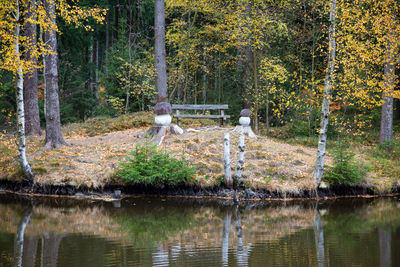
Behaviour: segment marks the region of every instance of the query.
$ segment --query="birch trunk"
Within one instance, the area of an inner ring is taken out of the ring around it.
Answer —
[[[156,80],[156,89],[158,93],[158,99],[161,99],[167,97],[167,84],[166,61],[165,38],[165,17],[164,0],[155,0],[155,20],[154,24],[155,28],[155,58]]]
[[[225,133],[224,136],[224,163],[225,177],[225,181],[226,185],[231,186],[232,184],[232,179],[230,161],[230,135],[229,133]]]
[[[380,132],[380,139],[379,141],[381,145],[386,145],[389,150],[391,145],[393,130],[393,98],[392,94],[395,86],[395,61],[396,63],[395,54],[395,45],[392,38],[387,41],[385,63],[384,74],[383,97],[382,113],[381,117]]]
[[[18,131],[18,160],[19,162],[25,177],[28,181],[32,181],[34,176],[30,166],[26,157],[26,149],[25,126],[24,98],[23,79],[23,72],[20,59],[20,49],[19,45],[20,31],[19,19],[20,20],[19,4],[19,0],[17,0],[17,8],[15,16],[16,23],[15,32],[15,52],[18,69],[16,74],[17,100],[17,109]]]
[[[335,27],[336,5],[336,0],[331,0],[330,18],[329,37],[329,52],[327,71],[325,78],[324,93],[322,106],[321,111],[321,123],[319,137],[317,157],[316,159],[314,175],[314,180],[317,188],[321,182],[323,174],[324,168],[324,162],[326,151],[326,146],[327,134],[329,119],[329,105],[331,94],[331,88],[332,88],[335,63],[336,44],[335,39]]]
[[[244,153],[245,149],[244,136],[242,133],[239,137],[238,150],[239,150],[238,157],[238,161],[236,170],[235,175],[235,184],[239,186],[242,180],[242,173],[244,166]]]
[[[31,71],[25,76],[24,85],[24,101],[25,123],[25,135],[41,135],[40,120],[39,112],[38,95],[38,73],[36,68]],[[26,52],[26,59],[32,62],[35,66],[37,63],[37,59],[34,55],[35,49],[37,43],[36,24],[28,22],[27,21],[24,27],[25,36],[29,40],[30,46],[25,48]],[[31,0],[29,5],[29,9],[27,13],[27,18],[34,18],[36,11],[36,0]]]
[[[44,40],[50,47],[53,53],[45,55],[46,73],[45,72],[46,88],[45,100],[46,110],[45,118],[46,120],[46,136],[45,149],[55,148],[61,145],[65,145],[67,144],[64,140],[62,135],[61,128],[58,86],[58,66],[57,43],[56,32],[53,28],[44,32]],[[44,4],[46,12],[50,18],[52,24],[56,24],[55,4],[55,0],[45,0]]]

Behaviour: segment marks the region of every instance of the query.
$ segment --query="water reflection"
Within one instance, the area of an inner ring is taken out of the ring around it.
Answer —
[[[319,203],[308,202],[294,203],[271,203],[231,206],[225,203],[169,200],[163,201],[150,198],[123,200],[118,204],[68,200],[24,199],[0,195],[0,266],[294,266],[400,266],[400,255],[395,252],[400,250],[400,203],[395,199],[323,202]]]
[[[318,208],[318,206],[315,210],[315,215],[313,221],[313,225],[315,237],[316,250],[317,256],[318,267],[325,267],[325,254],[324,239],[324,235],[321,217]]]

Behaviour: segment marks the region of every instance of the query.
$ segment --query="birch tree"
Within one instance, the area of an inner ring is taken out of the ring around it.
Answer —
[[[336,6],[336,0],[331,0],[330,9],[330,16],[329,37],[328,64],[326,72],[324,90],[323,101],[321,111],[321,122],[319,136],[318,149],[316,161],[315,165],[314,178],[315,183],[317,188],[320,185],[323,174],[324,168],[324,163],[326,151],[327,132],[328,128],[329,118],[329,107],[331,95],[331,90],[333,83],[333,78],[335,66],[336,43],[335,40],[335,28]]]
[[[28,162],[26,155],[25,121],[24,102],[23,75],[24,70],[33,68],[31,61],[27,61],[21,58],[20,45],[21,47],[21,21],[24,14],[21,6],[21,2],[18,0],[14,2],[2,1],[0,3],[0,39],[3,46],[0,49],[0,54],[3,60],[0,65],[1,68],[8,70],[14,73],[16,88],[17,112],[18,148],[18,160],[25,177],[28,181],[32,181],[34,176],[30,165]]]

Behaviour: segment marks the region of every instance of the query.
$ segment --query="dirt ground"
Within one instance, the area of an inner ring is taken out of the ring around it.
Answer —
[[[42,184],[69,185],[78,186],[101,187],[112,179],[114,173],[120,162],[134,149],[137,144],[150,141],[144,136],[148,127],[113,132],[91,137],[83,135],[72,134],[64,138],[70,145],[48,151],[38,150],[33,153],[29,153],[29,143],[44,143],[43,137],[37,137],[33,140],[28,140],[28,155],[36,174],[35,181]],[[285,192],[297,192],[303,189],[310,189],[314,186],[312,178],[316,150],[311,148],[280,143],[264,137],[254,139],[245,137],[245,166],[243,174],[247,185],[256,188],[263,188]],[[207,126],[209,127],[186,128],[184,135],[169,135],[159,148],[173,153],[178,157],[182,156],[197,168],[198,172],[193,182],[204,187],[218,185],[223,179],[223,136],[225,132],[231,132],[231,163],[233,174],[236,167],[238,150],[238,135],[232,132],[232,128],[221,128],[217,126]],[[331,161],[328,156],[327,163]]]

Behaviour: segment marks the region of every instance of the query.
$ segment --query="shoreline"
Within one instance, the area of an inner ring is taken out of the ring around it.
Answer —
[[[306,190],[296,193],[289,193],[273,191],[262,189],[239,188],[235,189],[222,186],[204,188],[196,186],[179,186],[157,187],[149,185],[133,185],[107,184],[101,188],[92,188],[84,186],[76,187],[69,185],[43,185],[36,183],[22,182],[18,182],[6,180],[0,180],[0,193],[9,193],[19,195],[42,197],[88,199],[104,201],[117,201],[124,198],[141,197],[152,197],[161,199],[166,198],[201,199],[217,199],[229,201],[233,203],[237,203],[243,201],[295,201],[344,198],[365,198],[392,197],[400,195],[400,187],[392,188],[391,193],[380,194],[374,191],[372,187],[362,186],[332,186],[329,188],[318,190],[318,196],[315,190]],[[115,190],[120,190],[120,196],[115,194]]]

